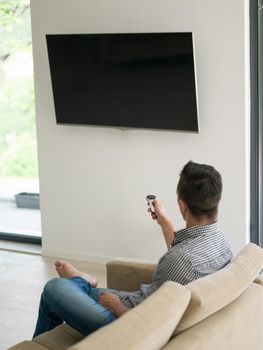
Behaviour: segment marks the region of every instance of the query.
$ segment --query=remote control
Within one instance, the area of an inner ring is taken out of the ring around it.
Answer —
[[[154,195],[148,195],[147,194],[146,199],[148,202],[150,206],[151,211],[154,212],[154,207],[153,202],[156,198],[156,196]]]

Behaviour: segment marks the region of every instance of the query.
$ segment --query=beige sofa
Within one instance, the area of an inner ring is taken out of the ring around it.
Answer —
[[[161,288],[139,305],[112,323],[102,328],[85,338],[67,325],[60,326],[35,338],[34,341],[25,341],[9,349],[12,350],[63,350],[67,349],[74,350],[155,350],[159,349],[168,350],[220,350],[263,350],[263,278],[258,275],[263,266],[263,249],[253,244],[248,244],[227,267],[213,274],[197,280],[185,286],[170,281],[165,283]],[[151,264],[144,264],[123,259],[117,259],[107,264],[107,287],[125,290],[137,290],[140,283],[150,281],[155,266]]]

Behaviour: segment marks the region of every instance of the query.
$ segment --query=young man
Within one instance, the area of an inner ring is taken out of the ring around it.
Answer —
[[[217,222],[218,212],[218,205],[221,198],[222,186],[221,174],[211,166],[188,162],[182,170],[177,188],[178,204],[182,215],[186,223],[186,228],[176,232],[171,221],[167,216],[164,208],[158,200],[154,201],[154,213],[149,209],[153,218],[161,227],[168,249],[160,259],[154,274],[152,284],[142,284],[139,291],[135,292],[120,291],[98,288],[95,277],[79,271],[69,263],[62,261],[56,261],[55,266],[60,278],[53,279],[46,284],[41,299],[37,324],[34,337],[65,322],[83,334],[86,335],[111,322],[141,302],[159,288],[165,281],[170,280],[180,283],[184,285],[196,279],[217,271],[229,263],[232,258],[232,253],[228,239],[225,234],[221,231]]]

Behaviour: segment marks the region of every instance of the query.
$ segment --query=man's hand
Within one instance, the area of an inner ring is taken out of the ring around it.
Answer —
[[[164,206],[163,206],[159,200],[154,200],[153,203],[154,208],[154,212],[153,213],[149,207],[148,211],[150,212],[153,219],[154,221],[155,219],[160,226],[164,220],[165,221],[167,218],[167,217]]]
[[[154,207],[154,212],[152,212],[150,208],[148,210],[151,214],[152,218],[157,221],[157,222],[161,227],[167,247],[169,248],[174,238],[174,227],[171,221],[166,214],[165,208],[164,207],[159,200],[155,200],[152,202]]]
[[[108,292],[104,292],[100,294],[100,296],[99,303],[105,307],[106,308],[111,309],[112,305],[117,304],[115,303],[120,302],[120,300],[118,296],[112,293]]]
[[[119,317],[124,313],[130,309],[124,305],[121,301],[118,296],[112,293],[108,292],[104,292],[100,294],[100,296],[99,303],[106,308],[110,309],[113,313],[115,316]]]

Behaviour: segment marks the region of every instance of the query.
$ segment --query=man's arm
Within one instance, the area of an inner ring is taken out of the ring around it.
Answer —
[[[174,238],[174,234],[175,230],[173,225],[171,221],[167,216],[164,208],[162,204],[157,200],[156,199],[153,203],[155,210],[155,211],[151,213],[153,219],[157,221],[157,222],[161,227],[164,237],[167,247],[169,248]]]
[[[99,303],[103,306],[111,310],[114,315],[118,317],[119,317],[125,313],[126,312],[130,310],[129,308],[122,303],[118,296],[112,293],[108,292],[103,292],[105,293],[101,293],[100,296]]]
[[[163,234],[166,242],[166,244],[168,248],[170,247],[172,242],[174,239],[174,227],[172,223],[169,218],[167,218],[161,222],[160,225],[162,229]]]

